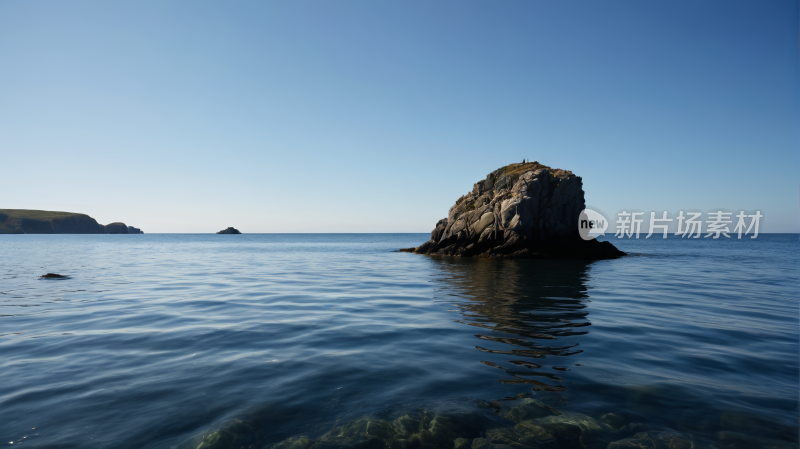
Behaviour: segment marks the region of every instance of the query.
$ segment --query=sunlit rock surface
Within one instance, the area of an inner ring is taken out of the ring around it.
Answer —
[[[586,208],[581,178],[566,170],[556,169],[534,162],[508,165],[492,172],[485,179],[474,184],[472,191],[458,199],[448,212],[448,216],[437,223],[429,241],[416,248],[407,248],[400,251],[432,255],[494,257],[513,258],[553,258],[606,259],[625,255],[610,243],[581,239],[578,230],[580,213]]]

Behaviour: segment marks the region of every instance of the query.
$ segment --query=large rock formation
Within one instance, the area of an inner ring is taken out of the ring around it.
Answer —
[[[229,227],[225,229],[218,232],[216,233],[219,234],[240,234],[242,233],[238,230],[232,227]]]
[[[578,221],[585,204],[581,178],[566,170],[554,169],[534,162],[521,164],[512,164],[494,171],[483,180],[475,184],[471,192],[459,198],[449,211],[448,216],[437,223],[430,240],[419,247],[400,250],[424,254],[491,257],[603,259],[618,257],[625,254],[608,242],[581,239],[578,230]]]
[[[143,233],[139,229],[127,226],[122,223],[114,223],[104,226],[88,215],[76,213],[34,210],[8,209],[0,209],[0,234],[112,234]]]

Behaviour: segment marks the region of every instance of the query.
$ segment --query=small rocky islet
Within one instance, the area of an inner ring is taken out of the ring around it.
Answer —
[[[216,233],[217,234],[242,234],[241,232],[233,227],[229,227]]]
[[[296,435],[274,443],[258,442],[259,425],[237,419],[218,430],[208,433],[180,447],[198,449],[258,448],[263,449],[635,449],[704,449],[739,448],[744,441],[728,440],[723,445],[685,433],[627,420],[613,413],[606,414],[597,419],[584,414],[557,410],[534,398],[525,398],[507,410],[494,410],[497,404],[473,401],[478,410],[440,412],[425,408],[417,408],[386,419],[373,415],[368,415],[336,425],[321,436]],[[791,447],[774,440],[775,448]]]
[[[585,207],[582,178],[567,170],[554,169],[535,161],[512,164],[493,171],[484,179],[474,184],[472,191],[458,199],[450,209],[446,218],[439,220],[431,234],[431,239],[418,247],[402,249],[398,251],[430,255],[499,258],[582,259],[594,260],[617,258],[625,254],[610,243],[582,239],[578,229],[580,216]]]

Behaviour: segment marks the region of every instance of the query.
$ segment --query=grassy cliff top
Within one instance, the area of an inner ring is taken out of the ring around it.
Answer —
[[[499,169],[498,175],[503,176],[503,175],[515,177],[529,171],[540,169],[548,169],[553,176],[561,178],[574,174],[570,171],[561,169],[554,169],[548,166],[541,164],[536,161],[532,162],[524,163],[517,163],[508,165]]]
[[[0,234],[16,234],[28,232],[24,230],[24,220],[29,219],[36,220],[40,222],[50,222],[52,223],[67,220],[71,220],[78,223],[88,223],[89,227],[97,225],[95,220],[86,214],[68,212],[16,209],[0,209]]]
[[[9,218],[27,218],[39,220],[49,220],[71,216],[88,216],[85,214],[69,212],[51,211],[16,209],[0,209],[0,223]]]

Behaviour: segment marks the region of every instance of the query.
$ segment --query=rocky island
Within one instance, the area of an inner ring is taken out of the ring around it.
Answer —
[[[85,214],[64,212],[17,209],[0,209],[0,234],[144,234],[140,229],[117,222],[106,225],[101,225],[93,218]]]
[[[484,179],[474,184],[472,191],[458,199],[448,212],[448,216],[437,223],[430,240],[418,247],[403,249],[399,251],[430,255],[503,258],[582,259],[606,259],[619,257],[625,254],[610,243],[582,239],[579,233],[579,218],[585,206],[582,178],[567,170],[554,169],[536,162],[512,164],[493,171]]]
[[[229,227],[221,231],[217,232],[217,234],[240,234],[242,233],[238,230],[232,227]]]

